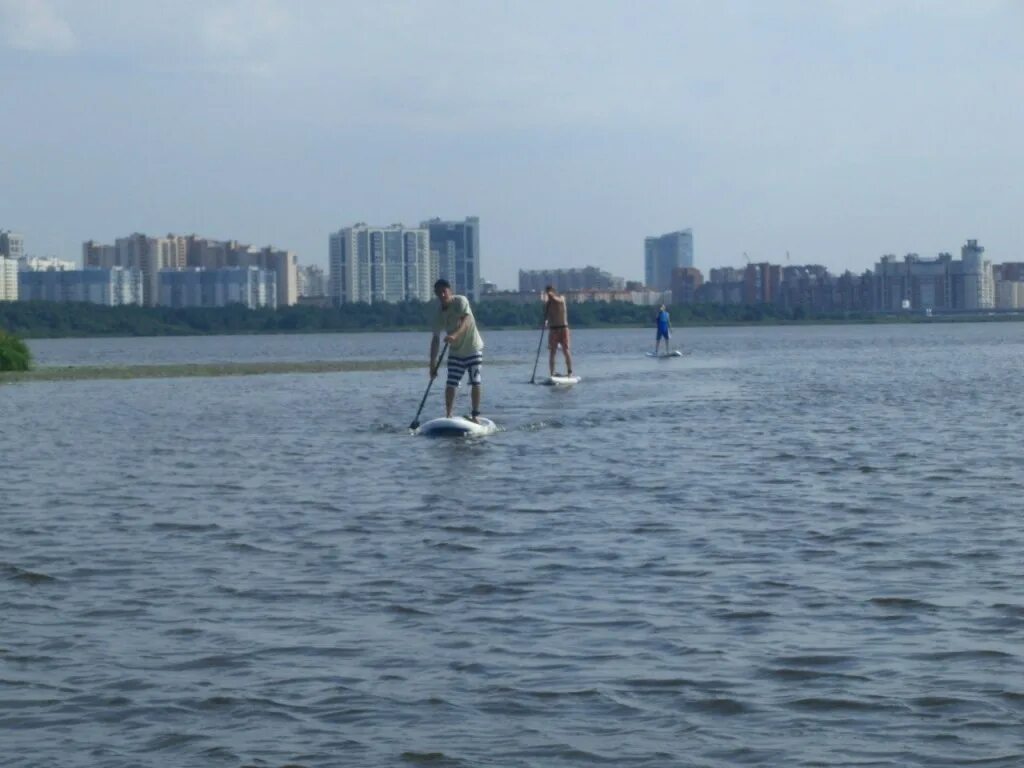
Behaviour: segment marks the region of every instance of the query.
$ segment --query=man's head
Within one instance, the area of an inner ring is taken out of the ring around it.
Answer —
[[[548,284],[545,288],[545,293],[550,296],[555,294],[556,292],[554,286],[550,284]]]
[[[442,307],[447,307],[451,301],[453,293],[450,283],[446,280],[442,278],[436,281],[434,285],[434,292],[441,302]]]
[[[666,309],[666,305],[662,304],[660,306],[660,311],[665,311]]]

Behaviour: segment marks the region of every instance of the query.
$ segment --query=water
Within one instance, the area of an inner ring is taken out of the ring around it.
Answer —
[[[506,431],[482,440],[425,440],[405,433],[426,386],[426,370],[192,379],[36,383],[0,387],[0,430],[5,448],[0,539],[0,738],[5,766],[769,766],[1019,766],[1024,764],[1024,542],[1020,380],[1024,369],[1024,324],[708,329],[677,332],[693,355],[664,361],[645,358],[653,331],[578,331],[574,336],[580,385],[565,391],[527,385],[539,336],[525,332],[487,333],[484,408]],[[39,361],[55,365],[426,356],[427,334],[41,341],[31,343]],[[439,386],[423,416],[441,415]]]

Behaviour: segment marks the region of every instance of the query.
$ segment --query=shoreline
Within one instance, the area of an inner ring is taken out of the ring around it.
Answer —
[[[1024,311],[1002,311],[998,312],[933,314],[929,316],[920,313],[906,314],[882,313],[851,318],[835,317],[808,318],[800,319],[767,317],[755,320],[706,319],[698,320],[691,319],[673,325],[678,330],[690,328],[748,327],[863,325],[937,324],[1024,322]],[[338,334],[409,333],[430,333],[430,328],[416,325],[339,328],[317,328],[286,330],[280,329],[218,329],[207,332],[185,332],[179,331],[144,333],[126,332],[122,329],[112,332],[50,334],[21,329],[12,332],[24,341],[63,339],[114,338],[182,338],[212,336],[294,336]],[[650,323],[608,323],[573,324],[573,330],[615,330],[635,328],[645,329],[650,327]],[[537,324],[488,324],[485,329],[492,331],[537,331]]]
[[[294,373],[381,372],[391,370],[406,370],[424,367],[425,363],[409,360],[361,360],[357,361],[265,362],[209,363],[97,366],[48,366],[20,372],[0,372],[0,384],[57,381],[120,380],[160,378],[173,378],[246,376]]]

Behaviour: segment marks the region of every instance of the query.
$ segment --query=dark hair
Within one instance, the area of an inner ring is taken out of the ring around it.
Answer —
[[[433,289],[435,294],[442,290],[446,288],[451,288],[450,282],[443,278],[437,280],[434,284]]]
[[[553,285],[549,284],[545,287],[545,292],[551,292],[555,290]]]

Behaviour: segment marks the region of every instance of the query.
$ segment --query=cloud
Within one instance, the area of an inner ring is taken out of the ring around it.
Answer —
[[[58,54],[70,52],[76,48],[76,38],[70,26],[57,12],[47,0],[0,0],[0,33],[6,46],[14,49]]]
[[[276,0],[232,0],[228,2],[212,3],[203,7],[199,12],[198,26],[199,38],[208,61],[218,69],[240,71],[244,73],[261,74],[271,73],[286,46],[293,20],[285,6]]]

